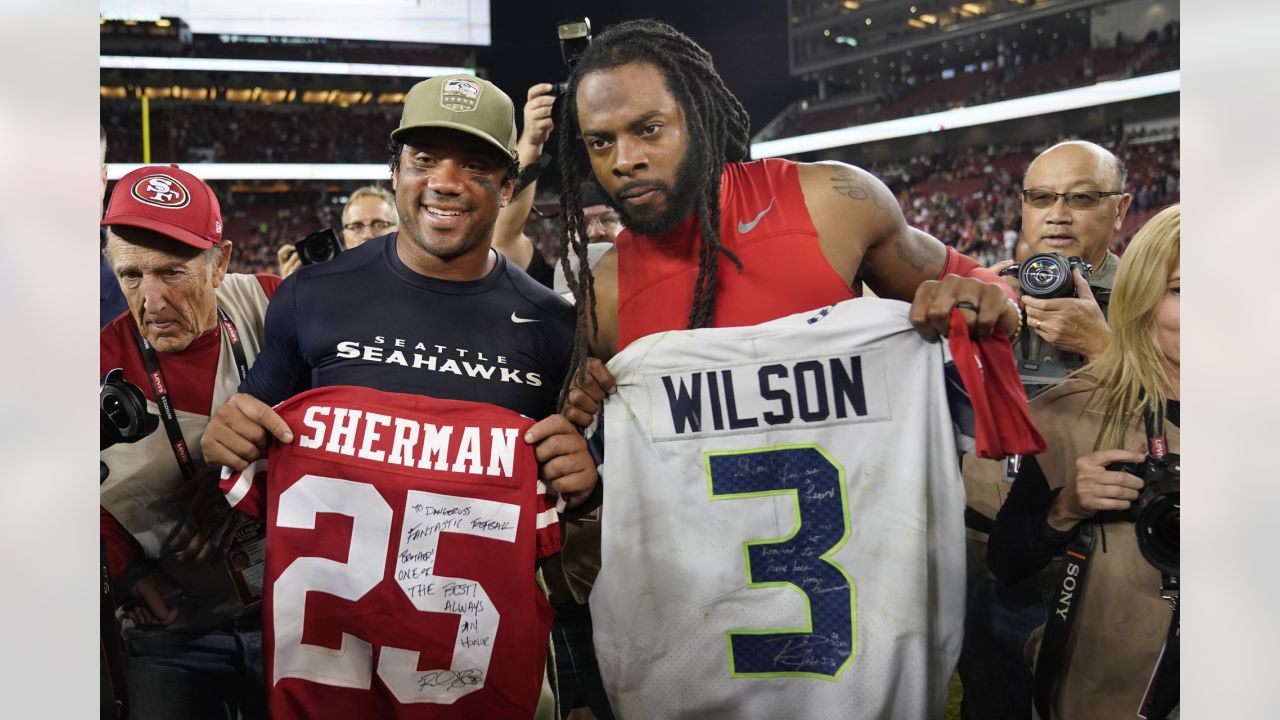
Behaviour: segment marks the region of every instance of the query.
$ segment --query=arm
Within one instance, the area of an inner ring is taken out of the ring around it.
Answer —
[[[571,387],[562,414],[580,428],[587,429],[601,407],[605,396],[616,392],[615,379],[604,364],[616,353],[617,341],[617,248],[608,250],[592,271],[595,291],[595,321],[599,326],[598,336],[592,333],[591,308],[587,307],[588,328],[587,332],[588,348],[587,368],[585,382],[579,382],[576,376],[570,381]]]
[[[142,559],[142,550],[131,534],[104,508],[100,508],[100,532],[105,548],[108,567],[116,597],[126,596],[132,600],[129,604],[125,614],[138,626],[154,626],[170,624],[177,617],[178,611],[165,595],[172,599],[177,588],[167,576],[157,571],[149,570],[138,562]]]
[[[1015,583],[1044,567],[1051,558],[1061,553],[1065,544],[1074,534],[1080,522],[1090,519],[1100,511],[1127,509],[1142,489],[1142,480],[1127,473],[1107,470],[1105,465],[1117,462],[1140,462],[1145,456],[1144,452],[1132,450],[1101,450],[1077,458],[1073,477],[1060,490],[1050,490],[1042,470],[1034,457],[1026,458],[992,529],[988,546],[988,563],[993,573],[1005,583]]]
[[[908,226],[896,199],[883,183],[861,169],[841,163],[818,163],[800,165],[800,179],[806,203],[826,258],[849,285],[859,273],[877,296],[912,301],[912,321],[922,335],[931,339],[947,333],[950,309],[958,302],[969,302],[978,308],[978,312],[964,311],[970,328],[981,338],[997,327],[1008,335],[1016,331],[1020,318],[1018,307],[1009,301],[1007,285],[972,260],[956,253],[928,234]]]
[[[1045,515],[1058,492],[1051,490],[1035,456],[1026,456],[1008,495],[998,514],[990,533],[987,549],[987,563],[993,574],[1004,583],[1014,584],[1042,569],[1055,557],[1061,554],[1065,544],[1075,532],[1058,532],[1045,523]]]
[[[292,442],[293,436],[287,425],[271,408],[268,403],[275,404],[306,388],[310,380],[310,369],[302,355],[295,316],[297,275],[287,279],[271,297],[264,323],[263,346],[238,393],[215,411],[201,439],[201,446],[206,461],[216,466],[223,465],[239,471],[264,455],[272,437],[283,443]]]
[[[292,275],[276,289],[269,300],[263,325],[262,347],[239,390],[273,406],[310,386],[310,369],[302,353],[297,327],[297,296],[298,278]]]
[[[536,191],[536,181],[529,184],[504,207],[500,210],[493,234],[493,247],[522,269],[528,268],[536,250],[528,237],[524,235],[523,230],[533,204]],[[530,87],[524,110],[524,122],[523,131],[517,143],[518,160],[522,169],[537,161],[554,125],[551,114],[554,97],[550,94],[553,89],[552,85],[544,83]]]

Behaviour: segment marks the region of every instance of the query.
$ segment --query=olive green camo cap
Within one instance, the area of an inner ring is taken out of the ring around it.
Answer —
[[[514,108],[511,98],[494,84],[470,75],[461,74],[435,77],[418,83],[406,95],[400,126],[390,134],[393,141],[403,142],[406,132],[421,128],[447,128],[471,134],[488,142],[512,159],[516,158],[516,130]]]

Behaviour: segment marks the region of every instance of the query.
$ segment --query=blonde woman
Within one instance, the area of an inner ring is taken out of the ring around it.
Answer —
[[[1095,361],[1030,403],[1035,421],[1049,444],[1045,453],[1025,458],[991,534],[987,559],[993,573],[1004,582],[1018,582],[1065,555],[1044,636],[1063,638],[1059,652],[1039,653],[1041,632],[1033,638],[1028,659],[1037,664],[1037,714],[1042,720],[1133,719],[1158,691],[1160,700],[1142,716],[1163,718],[1177,702],[1177,643],[1160,659],[1177,619],[1166,597],[1168,580],[1139,551],[1133,520],[1124,515],[1138,498],[1144,482],[1139,476],[1106,467],[1115,463],[1141,463],[1147,456],[1148,436],[1143,419],[1163,417],[1163,431],[1169,453],[1178,454],[1180,411],[1180,205],[1173,205],[1155,216],[1138,232],[1121,262],[1109,307],[1112,341]],[[1151,682],[1158,665],[1164,680]],[[1054,623],[1074,618],[1066,630]]]

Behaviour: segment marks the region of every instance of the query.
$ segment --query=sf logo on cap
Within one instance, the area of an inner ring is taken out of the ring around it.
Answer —
[[[146,204],[158,207],[175,209],[185,207],[190,202],[190,194],[185,187],[177,180],[166,175],[148,175],[138,180],[131,189],[131,193],[134,198]]]

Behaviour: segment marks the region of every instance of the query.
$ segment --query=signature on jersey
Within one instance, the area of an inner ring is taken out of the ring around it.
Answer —
[[[430,687],[439,687],[444,686],[452,689],[472,686],[480,684],[483,680],[483,672],[479,669],[466,669],[462,670],[433,670],[421,674],[418,681],[420,691]]]

